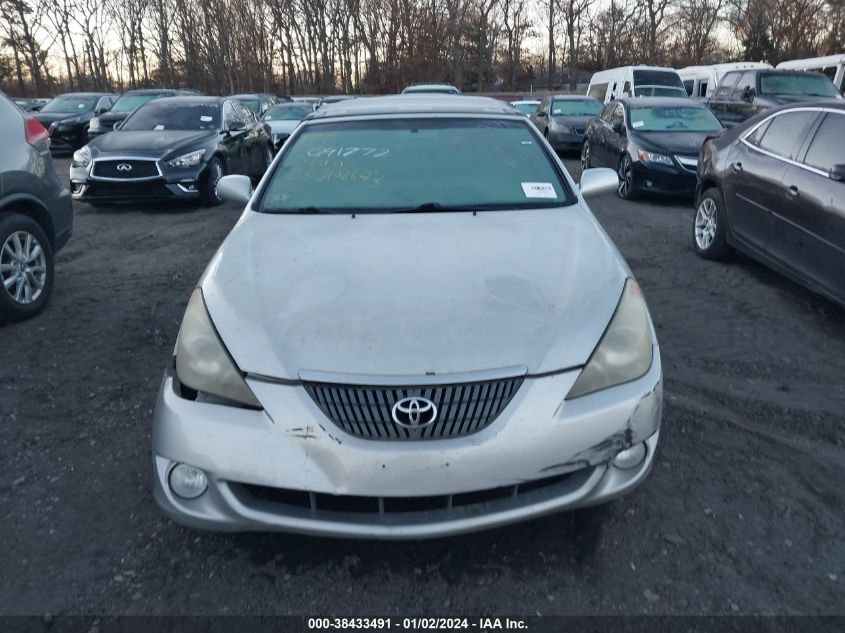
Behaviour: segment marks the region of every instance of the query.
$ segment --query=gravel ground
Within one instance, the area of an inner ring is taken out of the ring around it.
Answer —
[[[239,208],[93,208],[78,204],[74,237],[58,258],[55,292],[44,315],[27,323],[0,326],[0,610],[1,614],[430,614],[699,614],[845,614],[845,446],[845,311],[744,258],[720,265],[696,259],[689,246],[692,217],[688,201],[626,203],[611,195],[594,201],[593,209],[621,250],[645,291],[661,344],[665,376],[664,426],[654,472],[638,491],[601,509],[563,514],[515,526],[457,538],[408,543],[326,540],[287,535],[222,535],[193,532],[170,523],[156,510],[151,493],[150,430],[157,385],[170,356],[188,294],[213,252],[239,216]],[[67,174],[68,160],[58,160],[58,172]]]

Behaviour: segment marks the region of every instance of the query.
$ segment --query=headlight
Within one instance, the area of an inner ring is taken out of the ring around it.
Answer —
[[[90,165],[92,158],[91,152],[89,146],[85,145],[80,149],[73,153],[72,166],[77,167],[87,167]]]
[[[564,134],[572,134],[572,130],[570,126],[558,123],[553,125],[554,129],[558,132]]]
[[[192,389],[257,408],[261,406],[223,345],[212,323],[205,306],[201,290],[197,287],[190,297],[178,336],[176,348],[176,373],[181,383]]]
[[[172,167],[179,168],[183,168],[195,166],[199,163],[206,151],[203,149],[186,154],[167,161],[167,164]]]
[[[652,360],[652,341],[647,312],[640,288],[634,279],[628,279],[619,303],[608,327],[594,352],[565,398],[570,399],[640,378],[650,369]]]
[[[100,121],[98,117],[95,117],[90,120],[89,125],[89,129],[93,131],[99,130],[101,126]]]
[[[674,164],[672,158],[667,155],[640,150],[638,150],[637,153],[638,157],[641,161],[648,162],[670,166]]]

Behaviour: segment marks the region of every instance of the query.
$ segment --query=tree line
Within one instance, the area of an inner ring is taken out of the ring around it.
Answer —
[[[446,81],[468,91],[523,91],[529,89],[571,89],[596,69],[639,63],[676,67],[742,59],[775,63],[787,59],[845,52],[845,0],[191,0],[0,0],[0,88],[11,94],[45,96],[72,90],[118,90],[154,86],[194,88],[208,94],[263,91],[293,94],[392,93],[415,81]]]

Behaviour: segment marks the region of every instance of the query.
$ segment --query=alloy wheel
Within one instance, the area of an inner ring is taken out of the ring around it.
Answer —
[[[704,198],[697,209],[695,220],[695,241],[697,246],[700,250],[705,251],[709,248],[715,238],[717,229],[717,207],[715,201],[710,198]]]
[[[0,279],[5,290],[16,303],[24,305],[30,304],[38,300],[44,290],[47,274],[47,262],[45,253],[37,238],[27,231],[20,230],[12,233],[5,241],[0,252]]]
[[[619,166],[618,173],[619,179],[618,192],[621,197],[627,198],[631,191],[633,178],[632,168],[629,159],[623,158]]]
[[[222,199],[219,194],[218,187],[219,182],[223,175],[223,171],[219,162],[216,161],[211,164],[211,171],[209,175],[212,190],[215,197],[218,202],[222,202]]]
[[[585,143],[582,148],[581,161],[582,172],[583,171],[590,168],[590,153],[589,144]]]

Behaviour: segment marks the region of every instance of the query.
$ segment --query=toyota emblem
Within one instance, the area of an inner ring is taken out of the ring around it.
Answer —
[[[437,406],[431,401],[425,397],[407,397],[400,400],[393,405],[391,412],[392,417],[395,423],[402,427],[410,429],[420,429],[431,425],[435,420],[437,416]]]
[[[132,170],[133,168],[131,164],[125,163],[121,163],[116,166],[117,170],[121,172],[128,172]]]

